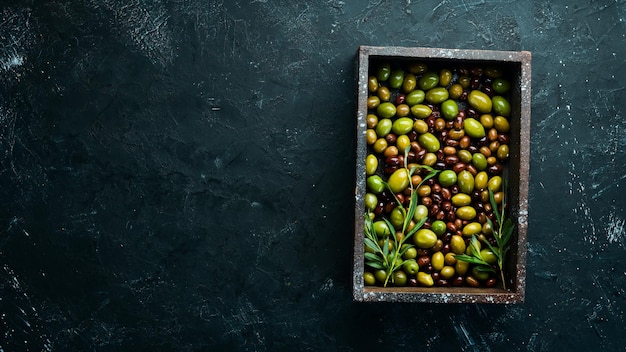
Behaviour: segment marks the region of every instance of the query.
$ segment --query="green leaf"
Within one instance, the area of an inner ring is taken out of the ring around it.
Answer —
[[[493,212],[495,214],[497,223],[500,224],[501,222],[501,215],[498,209],[498,206],[496,202],[495,201],[494,195],[490,188],[488,190],[490,202],[492,206]]]
[[[365,259],[366,259],[369,261],[373,261],[378,262],[382,264],[383,263],[383,259],[379,256],[373,253],[367,252],[365,252],[364,255]]]
[[[427,220],[427,217],[426,217],[422,219],[405,235],[405,240],[407,240],[409,238],[419,230]]]
[[[385,240],[384,239],[383,251],[383,255],[385,262],[387,262],[387,258],[389,254],[389,241]]]
[[[384,266],[377,262],[367,261],[366,264],[367,265],[375,269],[379,269],[386,270],[386,268]]]
[[[365,246],[377,252],[381,252],[381,249],[377,242],[376,242],[371,239],[366,237],[364,240],[365,242]]]
[[[414,247],[413,245],[407,244],[405,245],[403,245],[401,249],[398,254],[399,254],[400,257],[404,255],[406,253],[408,249]]]
[[[483,265],[490,265],[481,259],[471,256],[464,254],[460,254],[462,255],[454,255],[454,258],[461,261],[467,262],[472,264]]]
[[[495,270],[489,265],[477,265],[476,268],[476,270],[484,272],[490,272],[495,273]]]
[[[409,204],[409,209],[405,217],[404,221],[403,232],[405,232],[411,220],[412,220],[416,210],[418,204],[417,203],[417,198],[418,196],[416,191],[412,192],[411,197]]]
[[[483,259],[480,256],[480,244],[477,237],[474,235],[473,235],[470,241],[470,248],[471,252],[475,257]]]

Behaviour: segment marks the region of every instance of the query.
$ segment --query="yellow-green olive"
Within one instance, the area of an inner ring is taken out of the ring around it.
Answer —
[[[457,117],[459,110],[457,103],[453,100],[452,99],[448,99],[441,104],[441,108],[440,109],[442,114],[445,119],[449,120],[453,120]]]
[[[451,85],[449,89],[448,88],[450,100],[451,99],[458,99],[463,93],[463,87],[458,83],[454,83],[456,84]]]
[[[401,229],[401,228],[404,223],[404,214],[403,209],[400,205],[392,210],[389,216],[389,220],[396,230],[397,229]]]
[[[372,211],[375,209],[378,204],[378,199],[376,195],[368,192],[365,196],[365,206],[367,210]]]
[[[496,116],[494,119],[494,126],[497,131],[498,132],[502,133],[506,133],[510,131],[510,126],[509,122],[505,117],[501,116]]]
[[[368,109],[373,109],[377,108],[380,104],[380,100],[378,96],[369,96],[367,100],[367,105]]]
[[[367,128],[375,128],[378,122],[378,116],[374,114],[368,114],[366,118]]]
[[[426,153],[423,160],[422,159],[422,164],[427,166],[431,166],[432,167],[437,161],[437,156],[435,153],[429,152],[430,153]]]
[[[445,279],[451,279],[455,274],[455,270],[453,266],[447,265],[443,267],[440,272],[440,276]]]
[[[487,187],[490,190],[494,193],[500,191],[502,184],[502,177],[500,176],[493,176],[493,177],[489,179]]]
[[[368,145],[373,145],[376,141],[378,137],[375,130],[371,128],[370,128],[366,130],[366,141]]]
[[[383,102],[385,103],[381,103],[377,108],[377,111],[379,118],[389,118],[393,117],[396,113],[396,107],[393,103],[389,102]]]
[[[469,268],[469,263],[464,261],[458,260],[457,261],[455,265],[455,270],[456,274],[462,276],[466,274]]]
[[[430,287],[434,285],[434,281],[431,275],[431,274],[426,273],[421,271],[417,273],[417,280],[418,282],[421,286]]]
[[[429,152],[433,153],[437,152],[440,148],[440,143],[436,136],[435,136],[429,132],[421,134],[418,138],[418,140],[421,146],[424,148]]]
[[[382,63],[378,68],[376,74],[376,78],[381,82],[385,81],[389,78],[391,71],[391,67],[389,63]]]
[[[421,204],[416,207],[416,209],[413,218],[414,221],[419,222],[428,216],[428,209],[425,205]]]
[[[377,236],[380,238],[390,236],[391,232],[386,222],[382,220],[379,220],[374,222],[373,226]]]
[[[472,201],[471,196],[467,194],[463,193],[458,193],[453,196],[452,196],[451,200],[452,204],[456,207],[460,207],[470,205]]]
[[[469,237],[473,235],[476,235],[480,233],[482,229],[482,225],[478,222],[473,222],[469,223],[463,227],[462,232],[463,236]]]
[[[437,73],[433,72],[427,72],[422,75],[418,81],[418,84],[419,88],[425,91],[429,90],[437,86],[439,82],[439,76]]]
[[[393,122],[391,131],[398,136],[401,135],[405,135],[412,131],[414,122],[413,119],[406,117],[402,117],[397,119]]]
[[[399,69],[395,70],[394,70],[390,73],[389,80],[389,86],[393,89],[397,89],[401,87],[403,83],[404,77],[404,71]]]
[[[416,245],[420,248],[424,249],[428,249],[434,246],[437,241],[437,236],[432,230],[423,228],[418,230],[415,234],[413,238]]]
[[[436,271],[440,271],[444,266],[444,254],[440,251],[436,251],[431,257],[431,264],[434,270]]]
[[[382,179],[379,175],[374,175],[367,177],[366,182],[367,190],[371,193],[375,194],[379,194],[383,192],[385,188],[385,186]]]
[[[490,264],[495,264],[497,261],[497,257],[495,253],[488,248],[485,248],[480,251],[480,255],[482,259],[486,262]]]
[[[378,167],[378,159],[375,155],[371,154],[368,154],[366,158],[366,175],[369,176],[375,174]]]
[[[459,207],[456,211],[456,217],[462,220],[471,220],[475,218],[476,216],[476,210],[471,206],[461,206],[463,207]]]
[[[450,240],[450,247],[452,252],[456,254],[464,254],[464,253],[466,249],[466,245],[465,241],[462,236],[457,235],[453,235]]]
[[[428,67],[425,63],[412,63],[407,66],[408,71],[416,75],[422,74],[427,71]]]
[[[423,119],[428,118],[432,113],[432,112],[431,108],[426,105],[422,104],[416,104],[411,107],[411,112],[415,117]]]
[[[484,128],[488,130],[489,129],[493,127],[493,116],[490,114],[482,114],[479,119]]]
[[[409,185],[410,179],[409,181],[407,169],[403,168],[399,168],[391,174],[388,180],[388,185],[392,192],[399,193],[405,190]]]
[[[489,179],[489,177],[486,171],[480,171],[474,178],[475,185],[474,183],[475,189],[476,189],[480,191],[484,190],[488,183]]]
[[[469,277],[473,277],[480,281],[484,281],[488,279],[489,277],[489,272],[481,270],[479,267],[473,267],[471,273],[472,271],[472,276]]]
[[[463,170],[458,174],[457,178],[457,182],[456,182],[459,188],[459,191],[466,194],[471,194],[474,189],[474,183],[475,183],[473,174],[467,170]]]
[[[410,106],[417,105],[415,104],[420,104],[424,101],[425,95],[424,91],[418,89],[410,92],[406,95],[405,100],[406,104]]]
[[[481,138],[485,136],[486,135],[485,130],[483,126],[480,122],[473,118],[465,118],[463,124],[463,128],[465,131],[466,135],[467,135],[473,138]],[[381,104],[382,105],[385,103]]]
[[[485,170],[488,164],[485,155],[481,153],[474,153],[472,156],[472,163],[476,168],[478,170]]]
[[[463,149],[458,151],[457,156],[458,156],[460,161],[466,163],[468,163],[472,161],[472,153],[469,151],[465,149]]]
[[[377,91],[377,95],[380,99],[382,102],[386,102],[390,100],[391,98],[391,93],[388,87],[384,86],[381,86]]]
[[[391,132],[393,125],[393,124],[392,120],[388,118],[380,119],[375,129],[376,133],[378,137],[384,137]]]
[[[428,124],[423,120],[416,120],[414,123],[413,128],[418,134],[422,134],[428,132]]]
[[[493,80],[492,84],[492,88],[495,93],[500,95],[504,94],[508,92],[510,88],[510,84],[506,79],[500,78],[498,78]]]
[[[415,75],[411,73],[409,73],[405,75],[404,80],[402,85],[402,89],[405,93],[409,93],[411,92],[415,89],[417,84],[417,80]]]
[[[502,160],[506,160],[508,158],[509,154],[509,146],[505,144],[503,144],[499,146],[496,153],[498,159]]]
[[[373,273],[366,271],[363,276],[365,286],[371,286],[375,285],[376,281],[376,279]]]
[[[372,146],[372,148],[375,152],[379,154],[383,154],[387,147],[388,147],[388,143],[386,139],[381,137],[376,140]]]
[[[492,101],[490,97],[486,94],[479,90],[472,90],[469,94],[467,100],[470,105],[480,113],[489,113],[492,109]]]
[[[368,88],[369,92],[373,93],[377,91],[378,87],[379,87],[378,80],[376,77],[377,76],[369,76],[368,81]]]
[[[440,70],[439,77],[439,85],[443,87],[447,87],[450,83],[452,79],[452,73],[449,69],[445,69],[445,68]]]
[[[396,145],[399,151],[403,153],[410,144],[411,143],[410,138],[406,135],[398,135],[396,141]]]
[[[442,87],[436,87],[427,91],[425,95],[425,100],[431,103],[432,104],[440,104],[449,98],[449,94],[446,88]]]

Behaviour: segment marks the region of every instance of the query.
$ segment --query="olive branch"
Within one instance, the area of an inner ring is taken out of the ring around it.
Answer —
[[[505,211],[506,205],[505,201],[506,187],[506,183],[503,184],[503,195],[500,209],[498,209],[498,205],[495,200],[492,190],[488,188],[490,202],[495,216],[498,227],[496,228],[488,216],[487,221],[492,230],[496,243],[495,247],[487,239],[484,242],[497,258],[498,269],[504,290],[507,290],[506,285],[503,268],[505,259],[510,247],[508,243],[511,238],[514,229],[514,225],[510,218],[505,217]],[[492,266],[481,256],[481,247],[478,239],[476,235],[472,235],[469,248],[470,255],[465,254],[455,255],[456,259],[476,265],[476,269],[480,271],[496,273]]]
[[[410,226],[418,205],[418,196],[415,189],[422,185],[427,180],[435,176],[440,171],[426,165],[418,165],[408,168],[408,154],[410,147],[408,145],[404,152],[404,163],[403,167],[407,170],[408,183],[411,193],[408,210],[401,206],[402,204],[387,182],[383,181],[384,186],[388,189],[395,199],[398,204],[404,218],[401,231],[399,236],[394,233],[394,226],[387,218],[383,218],[393,242],[393,248],[390,249],[389,241],[383,239],[383,246],[380,245],[378,236],[375,230],[373,220],[371,215],[368,210],[365,216],[365,246],[372,251],[364,254],[367,265],[375,269],[381,269],[385,271],[386,275],[383,286],[386,287],[390,279],[397,270],[408,261],[401,259],[408,249],[414,246],[405,242],[410,238],[421,228],[428,218],[425,217],[412,227]],[[425,169],[430,172],[424,177],[417,187],[414,187],[411,181],[413,175],[419,168]]]

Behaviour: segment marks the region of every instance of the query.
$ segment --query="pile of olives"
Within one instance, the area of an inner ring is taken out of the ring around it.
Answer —
[[[402,269],[393,273],[393,286],[455,286],[494,287],[499,279],[495,274],[479,270],[472,265],[456,259],[454,254],[469,254],[469,240],[476,235],[480,242],[482,259],[495,266],[497,258],[484,243],[496,244],[487,217],[494,222],[495,218],[489,196],[489,189],[493,193],[495,202],[501,206],[503,198],[503,173],[509,154],[511,108],[508,97],[510,81],[500,67],[443,67],[422,63],[405,63],[392,66],[389,62],[381,62],[373,66],[368,78],[367,119],[366,139],[367,143],[365,211],[372,221],[379,241],[388,241],[391,249],[396,242],[390,236],[402,236],[403,212],[401,208],[408,209],[412,192],[418,192],[418,205],[411,224],[415,225],[426,218],[426,223],[412,236],[410,248],[404,252]],[[382,286],[387,272],[383,270],[366,266],[364,284]],[[435,176],[423,182],[427,170],[419,165],[426,165],[440,172]],[[416,166],[418,171],[409,177],[408,170]],[[388,220],[394,228],[390,229],[384,219]]]

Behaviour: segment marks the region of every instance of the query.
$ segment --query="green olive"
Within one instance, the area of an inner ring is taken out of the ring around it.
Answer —
[[[457,104],[454,100],[450,99],[445,101],[441,104],[441,112],[444,118],[448,120],[454,120],[457,116],[459,112],[459,109]]]
[[[492,109],[492,101],[490,97],[486,94],[479,90],[472,90],[469,94],[467,100],[470,105],[480,113],[489,113]]]
[[[375,209],[378,204],[378,199],[376,195],[368,192],[365,196],[365,206],[367,210],[372,211]]]
[[[414,90],[408,93],[405,98],[405,103],[409,105],[409,106],[413,106],[417,104],[421,104],[424,101],[425,95],[424,91],[417,89],[419,90]]]
[[[481,138],[485,136],[486,135],[485,130],[482,124],[477,120],[473,118],[465,118],[463,124],[463,128],[465,131],[466,135],[467,135],[473,138]],[[385,104],[384,102],[381,106]]]
[[[383,269],[379,269],[374,272],[374,275],[377,282],[382,283],[380,284],[384,283],[387,277],[387,274],[385,270]]]
[[[440,272],[440,276],[445,279],[450,279],[455,276],[455,271],[453,266],[452,266],[447,265],[443,267]]]
[[[427,71],[428,68],[426,64],[424,63],[412,63],[408,65],[408,71],[416,75],[418,75],[422,74]]]
[[[394,285],[400,287],[405,286],[407,281],[407,277],[406,273],[400,270],[399,270],[395,272],[394,272],[392,277],[392,281]]]
[[[376,279],[373,273],[365,271],[364,274],[363,279],[364,277],[364,284],[368,286],[372,286],[375,285],[376,281]]]
[[[438,159],[436,154],[432,152],[428,152],[430,153],[426,153],[423,160],[422,159],[422,164],[427,166],[431,166],[431,167],[436,163]]]
[[[446,88],[442,87],[436,87],[427,91],[425,95],[425,100],[431,103],[432,104],[440,104],[449,98],[449,94]]]
[[[431,225],[431,229],[436,235],[440,236],[444,234],[446,230],[446,224],[444,221],[440,220],[435,220]]]
[[[378,137],[384,137],[392,131],[393,124],[392,120],[388,118],[385,118],[380,120],[375,128],[376,133]]]
[[[451,99],[457,99],[461,96],[463,92],[463,88],[459,83],[455,83],[448,89],[449,91],[449,95]]]
[[[401,135],[405,135],[412,131],[414,122],[413,119],[406,117],[402,117],[397,119],[393,122],[392,129],[391,131],[397,136]]]
[[[489,77],[492,78],[496,78],[501,77],[503,73],[501,69],[497,67],[486,67],[484,71],[484,74]]]
[[[482,230],[482,226],[483,225],[478,222],[471,222],[463,227],[462,232],[463,236],[471,237],[473,235],[478,235]]]
[[[450,247],[452,252],[456,254],[462,254],[464,253],[466,249],[466,245],[465,241],[462,236],[457,235],[453,235],[450,240]]]
[[[388,147],[388,143],[386,139],[381,137],[382,138],[379,138],[373,143],[372,148],[376,153],[383,154],[387,147]]]
[[[474,179],[475,181],[475,189],[480,191],[484,190],[487,186],[488,181],[489,179],[488,175],[486,171],[482,171],[478,173],[477,174]]]
[[[445,187],[449,187],[453,185],[457,182],[457,175],[454,171],[450,170],[444,170],[439,174],[438,179],[440,185]]]
[[[428,118],[432,113],[432,112],[431,108],[426,105],[422,104],[416,104],[411,107],[411,112],[415,117],[423,119]]]
[[[391,223],[394,227],[396,229],[401,229],[404,222],[404,215],[403,208],[399,206],[392,210],[389,216],[389,219]]]
[[[373,145],[376,141],[378,137],[374,129],[372,128],[368,128],[366,131],[366,143],[369,145]]]
[[[436,251],[431,257],[431,264],[433,268],[435,271],[439,271],[443,268],[444,264],[444,254],[440,251]]]
[[[473,154],[472,159],[472,163],[476,168],[477,170],[481,170],[481,171],[486,169],[488,164],[485,155],[481,153],[478,152]]]
[[[432,230],[423,228],[418,230],[415,234],[413,238],[415,244],[420,248],[424,249],[428,249],[434,246],[437,241],[437,236]]]
[[[428,124],[423,120],[417,120],[414,122],[413,129],[419,134],[423,134],[427,132],[428,132]]]
[[[456,211],[456,216],[462,220],[471,220],[475,218],[476,216],[476,210],[471,206],[461,206],[463,207],[459,207]]]
[[[430,287],[434,285],[434,280],[430,274],[421,271],[417,273],[417,280],[418,282],[421,286]]]
[[[458,173],[456,184],[457,183],[460,192],[467,194],[471,194],[474,189],[475,184],[474,186],[475,180],[474,182],[474,177],[471,172],[467,171],[468,170],[464,170]]]
[[[457,261],[455,264],[455,270],[456,274],[462,276],[466,274],[469,268],[469,263],[464,261],[458,260]]]
[[[417,257],[417,249],[411,245],[411,247],[405,249],[403,256],[403,259],[408,260],[413,259]],[[409,246],[409,244],[404,244],[403,247],[405,246]]]
[[[496,116],[494,119],[494,126],[497,131],[501,133],[505,133],[509,132],[510,128],[510,126],[509,122],[505,117],[501,116]]]
[[[410,275],[416,275],[419,270],[419,266],[415,259],[412,259],[416,257],[407,259],[403,264],[401,269]],[[408,248],[407,251],[408,253]],[[415,252],[416,254],[416,249]]]
[[[389,178],[387,183],[392,192],[399,193],[405,190],[409,185],[410,181],[408,177],[408,171],[404,168],[399,168],[391,174]]]
[[[487,186],[488,189],[495,193],[500,191],[502,184],[502,177],[500,176],[493,176],[493,177],[489,179]]]
[[[488,248],[485,248],[480,251],[480,255],[482,259],[486,262],[490,264],[495,264],[497,261],[497,257],[495,253]]]
[[[373,226],[376,234],[379,238],[388,237],[391,233],[391,232],[386,222],[382,220],[378,220],[373,223]]]
[[[435,72],[427,72],[422,75],[422,77],[418,80],[418,84],[419,88],[425,91],[429,90],[437,86],[439,82],[439,75]]]
[[[414,74],[410,73],[408,73],[404,78],[403,84],[402,85],[402,89],[405,93],[409,93],[413,91],[416,87],[417,83],[417,80]]]
[[[380,104],[380,98],[377,96],[369,96],[367,100],[367,105],[368,109],[373,109],[377,108]]]
[[[489,272],[481,270],[480,269],[479,267],[474,267],[471,272],[473,277],[480,281],[484,281],[488,279],[489,277]]]
[[[382,193],[385,188],[385,186],[382,179],[379,175],[373,175],[371,176],[370,176],[366,179],[366,183],[368,191],[374,194],[378,194]]]
[[[384,82],[385,80],[386,82],[389,77],[391,72],[391,68],[389,63],[382,63],[378,68],[378,69],[376,73],[376,77],[379,81]]]
[[[393,103],[389,102],[383,102],[385,103],[381,103],[377,108],[377,111],[379,118],[389,118],[393,117],[396,113],[396,107]]]
[[[429,152],[433,153],[437,152],[440,148],[440,143],[436,136],[428,132],[427,133],[421,134],[418,138],[419,143],[423,147]]]
[[[463,193],[458,193],[453,196],[452,195],[451,201],[454,206],[459,207],[470,205],[472,201],[471,196],[467,194]]]
[[[428,216],[428,209],[425,205],[421,204],[416,207],[413,218],[414,221],[418,222],[422,220]]]
[[[509,103],[507,99],[501,96],[493,96],[492,99],[493,109],[496,114],[506,117],[510,115],[511,109],[510,103]]]
[[[368,154],[366,158],[366,175],[369,176],[373,175],[376,171],[378,167],[378,159],[375,155],[371,154]]]
[[[482,114],[479,119],[481,124],[482,124],[485,129],[489,129],[493,127],[493,116],[490,114]]]
[[[446,68],[440,70],[439,77],[439,82],[438,84],[443,87],[447,87],[450,83],[452,79],[452,72],[448,69],[444,69]]]
[[[389,80],[389,86],[393,89],[397,89],[401,87],[403,83],[404,79],[404,71],[402,70],[394,70],[390,73]]]
[[[505,94],[509,91],[510,87],[510,83],[505,79],[501,78],[497,78],[493,80],[492,84],[492,88],[495,93],[501,95]]]

